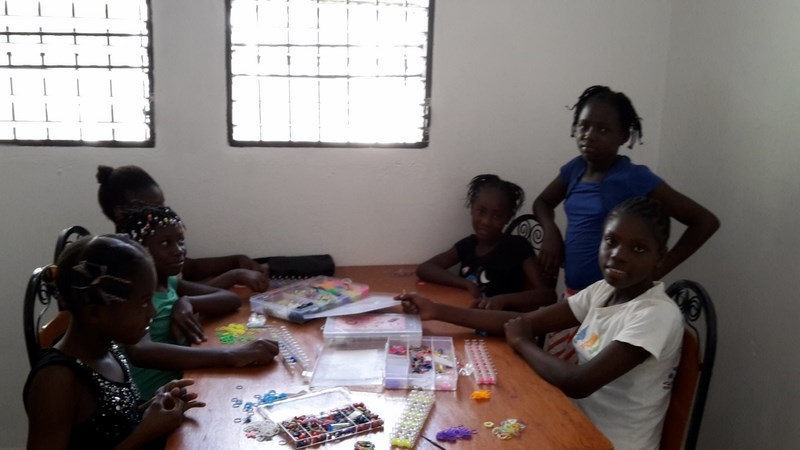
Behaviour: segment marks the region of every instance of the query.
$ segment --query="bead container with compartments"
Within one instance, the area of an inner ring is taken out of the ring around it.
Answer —
[[[259,413],[272,420],[276,421],[291,443],[298,449],[333,441],[383,428],[385,420],[369,409],[364,403],[351,401],[349,390],[342,388],[335,388],[316,392],[278,402],[272,405],[259,409]]]
[[[389,389],[456,390],[458,378],[457,364],[452,337],[440,337],[424,336],[419,340],[411,340],[391,338],[387,341],[385,379],[384,386]]]
[[[250,296],[250,306],[252,311],[301,324],[306,321],[305,315],[324,311],[362,299],[369,294],[369,286],[365,284],[355,283],[350,280],[324,276],[318,276],[286,285],[282,287]]]

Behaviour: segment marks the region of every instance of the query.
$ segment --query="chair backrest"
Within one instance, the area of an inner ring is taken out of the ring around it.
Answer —
[[[54,289],[43,282],[42,275],[44,268],[39,267],[34,270],[29,280],[25,295],[23,309],[23,327],[29,363],[33,365],[41,348],[49,347],[60,337],[64,334],[69,323],[69,313],[65,311],[59,312],[55,309],[50,309],[51,303],[57,303]]]
[[[60,232],[56,243],[53,261],[55,263],[66,246],[82,237],[90,235],[90,233],[86,228],[76,225],[64,229]]]
[[[538,253],[541,247],[544,235],[543,228],[534,214],[523,214],[513,219],[507,226],[504,233],[508,235],[518,235],[524,237],[529,240],[536,251]]]
[[[534,214],[523,214],[513,219],[507,226],[504,232],[507,235],[518,235],[527,239],[531,244],[538,255],[540,249],[543,241],[544,235],[543,228]],[[557,276],[546,280],[554,289],[557,284]]]
[[[684,316],[685,328],[681,359],[673,383],[669,407],[666,416],[660,446],[661,450],[694,450],[696,446],[715,360],[717,327],[716,315],[713,303],[704,288],[697,282],[686,280],[679,280],[670,285],[666,292],[679,306]]]

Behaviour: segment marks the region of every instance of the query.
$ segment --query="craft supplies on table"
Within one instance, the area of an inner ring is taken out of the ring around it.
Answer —
[[[305,316],[327,310],[360,300],[369,294],[369,285],[357,283],[350,280],[324,276],[318,276],[286,285],[282,287],[250,296],[250,302],[251,310],[266,315],[298,323],[303,323],[307,320]]]
[[[361,390],[377,392],[383,390],[384,368],[386,345],[386,338],[378,338],[376,339],[346,340],[328,340],[324,342],[319,354],[309,383],[311,388],[328,388],[336,386],[342,386],[354,388]]]
[[[484,340],[475,339],[465,340],[465,351],[468,361],[468,367],[466,372],[471,371],[474,376],[475,380],[478,385],[493,385],[497,384],[497,377],[493,362],[487,348]]]
[[[412,390],[407,396],[405,405],[400,417],[392,430],[390,438],[390,443],[392,447],[413,448],[428,417],[435,400],[435,394],[430,391]]]
[[[435,337],[423,336],[419,342],[390,338],[387,344],[385,384],[386,389],[405,389],[414,388],[428,390],[457,390],[458,373],[453,341],[452,337]]]
[[[259,413],[277,422],[291,443],[298,449],[345,438],[383,428],[384,420],[361,402],[351,402],[348,390],[338,388],[316,392],[280,402],[259,409]]]
[[[293,336],[286,326],[271,326],[268,328],[269,338],[278,342],[279,349],[279,357],[287,367],[294,375],[296,369],[299,365],[301,375],[307,376],[311,373],[312,365],[310,360],[305,352]]]
[[[323,339],[328,340],[335,339],[339,340],[348,339],[398,338],[412,341],[419,341],[422,336],[422,324],[418,315],[414,314],[384,313],[365,313],[365,314],[331,317],[327,317],[323,331]]]

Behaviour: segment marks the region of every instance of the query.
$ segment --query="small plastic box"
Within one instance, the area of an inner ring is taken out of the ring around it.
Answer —
[[[251,311],[298,323],[306,322],[305,315],[320,312],[362,299],[369,294],[369,286],[365,284],[355,283],[350,280],[323,276],[318,276],[286,285],[280,288],[256,294],[250,297]]]
[[[384,386],[388,389],[409,389],[416,388],[426,390],[457,390],[458,370],[452,337],[435,337],[423,336],[419,342],[414,342],[403,339],[390,338],[387,343],[385,378]]]
[[[422,336],[422,324],[418,315],[393,313],[365,313],[356,315],[328,317],[324,326],[323,335],[323,340],[351,340],[385,338],[396,338],[419,342]]]
[[[319,353],[309,384],[312,389],[327,388],[342,386],[377,392],[383,390],[387,337],[371,339],[367,338],[354,340],[326,340]]]
[[[384,421],[380,416],[360,402],[350,402],[349,397],[349,392],[342,388],[334,388],[275,403],[263,410],[269,418],[277,422],[292,444],[298,449],[346,438],[359,434],[381,429],[384,425]]]

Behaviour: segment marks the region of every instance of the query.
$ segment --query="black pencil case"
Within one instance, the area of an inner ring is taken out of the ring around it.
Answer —
[[[318,255],[279,256],[256,258],[255,261],[261,264],[268,263],[270,279],[302,279],[317,276],[333,276],[335,269],[335,265],[332,257],[328,254],[320,254]]]

